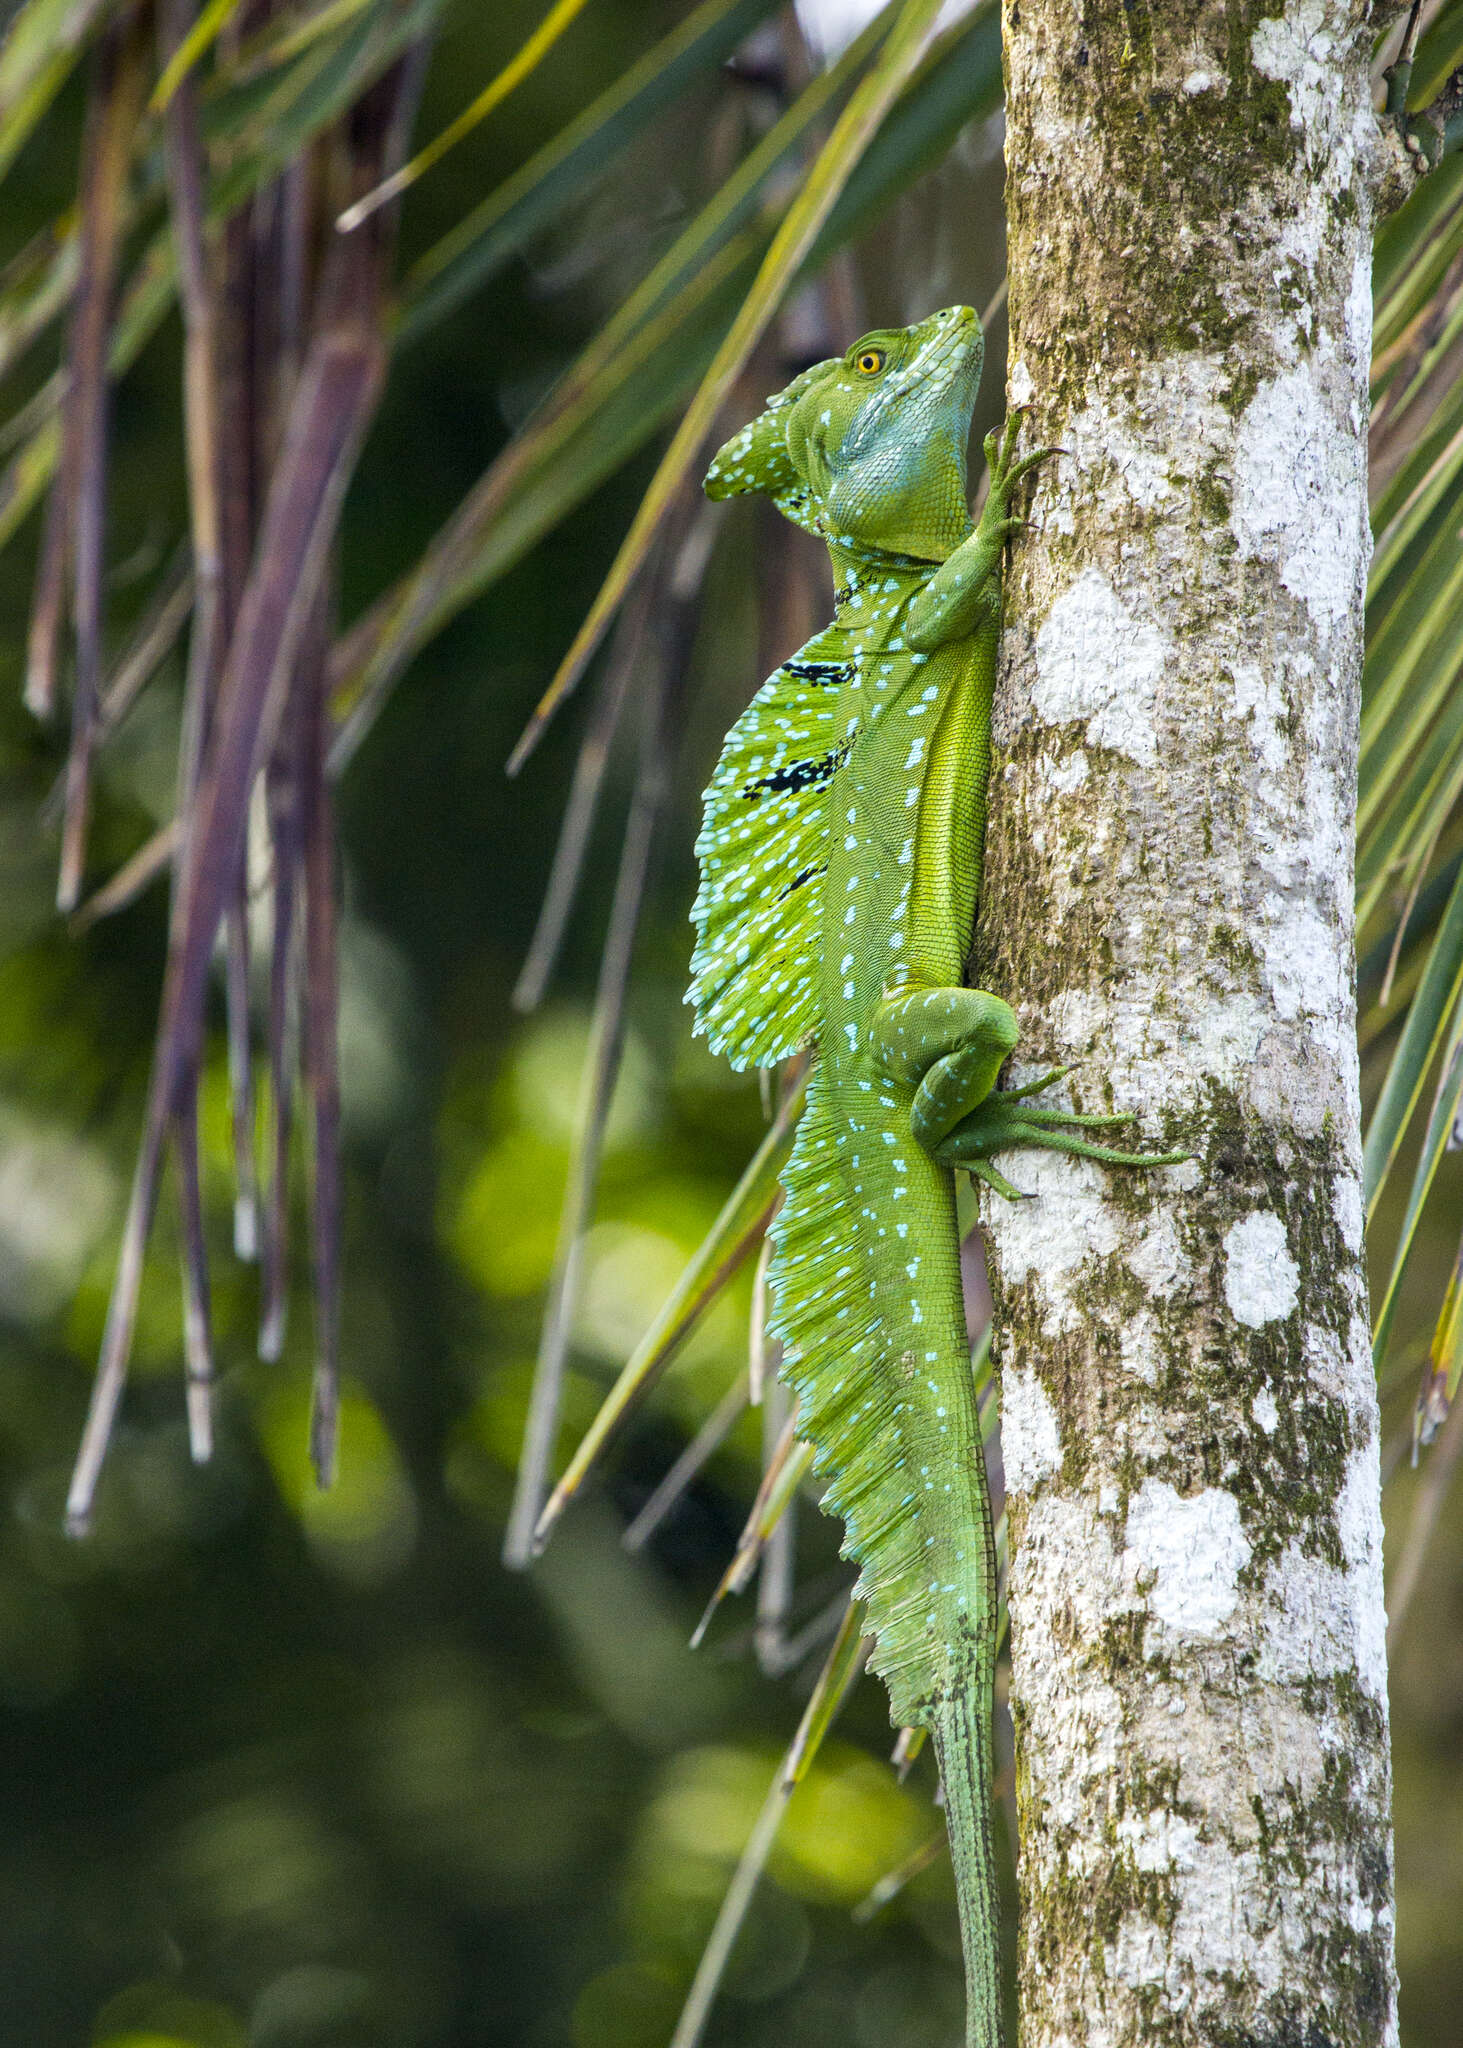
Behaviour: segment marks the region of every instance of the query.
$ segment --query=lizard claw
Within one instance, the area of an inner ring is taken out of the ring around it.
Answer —
[[[967,1169],[972,1179],[981,1181],[1005,1199],[1015,1202],[1023,1202],[1035,1199],[1033,1192],[1020,1190],[1008,1181],[988,1161],[978,1160],[969,1163]]]
[[[1077,1069],[1077,1062],[1050,1069],[1019,1087],[1001,1091],[1002,1099],[1008,1102],[1021,1100],[1044,1091],[1064,1079]]]

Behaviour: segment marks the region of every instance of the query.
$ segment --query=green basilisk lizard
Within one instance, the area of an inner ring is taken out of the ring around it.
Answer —
[[[1071,1115],[1030,1101],[1067,1070],[1003,1092],[994,1084],[1019,1035],[1008,1003],[962,984],[980,890],[1005,541],[1022,522],[1010,512],[1013,490],[1052,450],[1014,458],[1019,414],[984,442],[991,488],[977,526],[966,507],[966,446],[984,349],[978,316],[957,306],[906,329],[878,330],[800,376],[718,453],[705,484],[712,498],[757,491],[829,545],[837,588],[834,620],[767,682],[729,735],[705,803],[691,992],[700,1031],[739,1068],[771,1066],[811,1046],[814,1066],[773,1229],[772,1328],[831,1509],[843,1517],[876,1669],[887,1684],[894,1723],[932,1730],[944,1789],[965,1949],[971,2048],[997,2048],[1002,2035],[991,1817],[991,1716],[998,1602],[992,1524],[962,1300],[953,1169],[965,1168],[1008,1198],[1017,1194],[991,1161],[1007,1149],[1040,1145],[1121,1166],[1158,1166],[1183,1157],[1119,1152],[1082,1134],[1123,1118]]]

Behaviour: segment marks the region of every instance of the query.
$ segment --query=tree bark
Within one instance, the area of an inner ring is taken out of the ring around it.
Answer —
[[[1351,850],[1368,528],[1365,461],[1373,192],[1385,154],[1370,104],[1366,10],[1343,0],[1006,0],[1012,399],[1032,406],[1030,438],[1068,451],[1044,469],[1010,576],[987,872],[972,978],[1013,1001],[1024,1026],[1017,1080],[1069,1060],[1079,1109],[1132,1111],[1148,1145],[1189,1149],[1188,1165],[1140,1175],[1027,1152],[1006,1162],[1032,1203],[988,1205],[1012,1532],[1013,1707],[1018,1734],[1023,2048],[1211,2043],[1229,2048],[1378,2048],[1396,2038],[1377,1414],[1364,1291]]]

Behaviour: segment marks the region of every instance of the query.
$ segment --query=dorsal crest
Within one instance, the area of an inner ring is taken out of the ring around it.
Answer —
[[[830,626],[771,676],[731,731],[705,798],[704,822],[696,844],[702,883],[692,914],[699,930],[688,997],[714,1050],[725,1053],[735,1067],[767,1066],[789,1056],[813,1035],[818,1024],[817,963],[821,953],[822,880],[827,866],[830,792],[852,742],[838,714],[844,686],[854,678],[854,664],[842,630]]]

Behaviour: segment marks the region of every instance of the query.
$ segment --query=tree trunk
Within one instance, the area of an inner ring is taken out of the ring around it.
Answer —
[[[1209,2043],[1374,2048],[1396,2039],[1377,1415],[1365,1297],[1352,932],[1352,840],[1364,591],[1372,189],[1382,156],[1367,83],[1371,36],[1346,0],[1006,0],[1012,402],[1032,404],[1030,438],[1068,451],[1043,471],[1010,577],[987,873],[973,979],[1013,1000],[1025,1030],[1016,1079],[1065,1061],[1078,1108],[1134,1112],[1148,1145],[1190,1149],[1191,1164],[1151,1174],[1109,1172],[1050,1154],[1012,1155],[1007,1168],[1035,1202],[988,1205],[1012,1530],[1013,1706],[1018,1733],[1023,2048]]]

